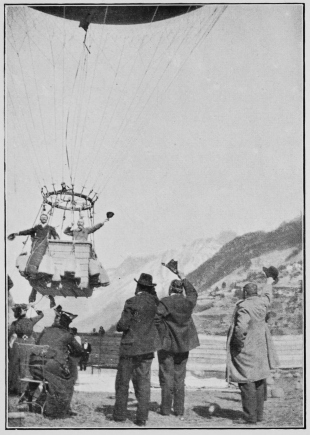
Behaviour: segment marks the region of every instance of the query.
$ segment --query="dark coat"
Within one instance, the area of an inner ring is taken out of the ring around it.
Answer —
[[[35,340],[33,336],[33,328],[36,323],[42,319],[44,315],[42,311],[37,311],[37,316],[32,318],[28,318],[24,315],[17,320],[13,321],[9,329],[9,341],[13,334],[18,335],[12,347],[9,351],[9,359],[8,382],[10,391],[20,393],[23,391],[25,384],[20,383],[20,379],[27,376],[29,372],[29,354],[25,346],[21,346],[18,344],[27,345],[34,344]]]
[[[160,300],[158,307],[156,320],[162,343],[162,348],[168,352],[177,353],[183,353],[199,346],[199,341],[197,332],[192,317],[192,313],[197,301],[198,295],[192,284],[187,279],[183,279],[183,285],[186,293],[186,297],[182,294],[173,294]]]
[[[158,301],[157,297],[145,291],[141,291],[135,296],[127,300],[124,307],[121,318],[117,324],[117,331],[123,332],[120,347],[120,356],[130,356],[141,355],[153,352],[161,348],[161,344],[158,332],[155,323],[155,317]]]
[[[76,370],[74,362],[71,357],[78,357],[82,355],[82,347],[75,339],[68,329],[58,324],[55,324],[50,327],[44,329],[38,339],[37,344],[49,346],[51,356],[47,358],[43,374],[40,364],[42,364],[41,360],[36,357],[32,357],[31,362],[32,366],[30,369],[35,379],[42,379],[43,375],[49,384],[49,390],[45,407],[45,415],[52,417],[63,417],[68,413],[74,389],[74,384],[76,380]]]
[[[278,366],[278,360],[269,330],[268,326],[265,321],[267,311],[272,299],[272,284],[265,286],[262,296],[254,295],[238,302],[234,313],[231,326],[229,330],[227,344],[227,375],[228,381],[243,383],[259,381],[268,377],[270,373],[270,369]]]
[[[26,272],[31,278],[35,278],[40,264],[48,246],[48,240],[52,237],[55,239],[60,239],[54,227],[47,225],[43,226],[39,224],[28,230],[21,231],[17,234],[22,235],[30,235],[32,239],[32,247],[30,256],[27,263]]]
[[[45,239],[46,238],[50,238],[59,239],[59,236],[56,231],[55,228],[49,225],[42,226],[40,223],[32,228],[27,230],[20,231],[18,234],[21,235],[30,235],[34,241],[34,243],[39,242]]]

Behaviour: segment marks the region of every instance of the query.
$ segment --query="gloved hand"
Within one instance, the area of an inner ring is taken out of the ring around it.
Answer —
[[[279,281],[278,274],[279,276],[279,272],[277,268],[273,266],[268,267],[270,268],[263,267],[263,270],[267,278],[272,277],[274,281],[274,285],[275,284]]]

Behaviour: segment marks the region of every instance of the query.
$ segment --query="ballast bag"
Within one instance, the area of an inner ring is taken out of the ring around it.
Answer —
[[[100,268],[100,263],[99,261],[94,259],[90,259],[89,262],[89,269],[88,271],[90,276],[92,276],[99,275],[101,271]]]
[[[55,282],[59,282],[61,281],[61,277],[59,269],[56,267],[55,266],[55,271],[53,276],[52,277],[52,281]]]
[[[43,257],[38,269],[38,273],[40,273],[48,275],[53,276],[55,272],[55,267],[54,262],[52,258],[49,254],[48,251]]]
[[[24,276],[28,261],[30,256],[28,255],[19,255],[16,261],[16,266],[18,269],[21,275]]]
[[[87,276],[83,276],[81,279],[81,281],[79,285],[79,288],[84,289],[88,288],[89,280]]]
[[[81,265],[79,261],[76,260],[75,276],[75,278],[80,279],[82,275]]]
[[[100,264],[100,273],[99,277],[100,285],[103,286],[108,286],[110,284],[108,275],[107,274],[101,263]]]
[[[64,275],[68,274],[70,275],[74,275],[76,270],[76,261],[74,253],[71,253],[67,258],[64,263],[63,273]]]

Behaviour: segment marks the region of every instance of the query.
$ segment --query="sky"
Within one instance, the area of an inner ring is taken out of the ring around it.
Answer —
[[[196,239],[217,236],[221,231],[232,230],[239,235],[257,230],[268,231],[301,214],[303,207],[303,60],[302,6],[293,4],[229,5],[225,11],[217,10],[218,21],[209,29],[214,7],[206,6],[185,16],[162,22],[128,28],[124,26],[106,29],[102,26],[90,26],[86,40],[90,53],[83,48],[84,34],[76,22],[67,22],[30,9],[15,7],[8,17],[6,72],[6,220],[7,234],[31,227],[42,203],[40,191],[44,184],[59,186],[63,180],[71,184],[63,143],[67,124],[68,153],[71,166],[75,165],[76,185],[80,190],[86,178],[90,183],[85,188],[91,190],[93,182],[100,193],[96,206],[95,222],[103,221],[108,210],[116,214],[96,235],[96,251],[106,268],[115,267],[130,255],[146,255],[179,247]],[[6,245],[7,270],[16,284],[13,295],[20,299],[29,292],[29,284],[20,277],[15,267],[15,261],[23,246],[21,237]],[[55,213],[52,224],[61,232],[62,213]],[[73,217],[68,212],[65,222],[68,226]]]

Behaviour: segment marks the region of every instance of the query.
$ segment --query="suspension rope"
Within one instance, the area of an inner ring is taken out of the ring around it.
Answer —
[[[172,61],[172,58],[170,61],[163,72],[159,78],[159,79],[145,103],[140,112],[135,122],[135,125],[143,112],[151,97],[154,92],[156,87],[162,78],[164,73],[169,66],[169,65]],[[226,5],[220,12],[219,16],[216,16],[214,22],[211,23],[211,28],[209,28],[205,31],[203,33],[203,37],[208,36],[208,35],[222,14],[226,9],[227,7]],[[107,179],[106,183],[102,185],[102,186],[98,193],[100,195],[105,188],[108,182],[112,175],[116,172],[116,168],[118,164],[116,161],[115,164],[110,169],[110,174],[111,174]],[[202,37],[201,38],[200,36],[198,41],[192,49],[186,59],[186,61],[193,51],[201,41]],[[218,8],[216,8],[216,9],[211,16],[212,17],[209,17],[207,21],[211,20],[213,17]],[[124,154],[127,154],[130,147],[128,147]],[[185,61],[182,65],[182,68],[185,63]]]
[[[32,153],[30,152],[29,153],[30,158],[30,162],[32,165],[34,172],[35,175],[37,179],[39,189],[41,187],[41,183],[40,178],[37,171],[37,168],[41,168],[40,167],[37,156],[34,150],[33,148],[33,152],[37,162],[37,166],[33,160]],[[17,130],[20,130],[20,126],[17,122],[16,119],[18,119],[18,116],[16,110],[10,91],[8,91],[8,95],[12,105],[15,115],[15,119],[13,116],[13,121]],[[30,135],[28,128],[26,128],[29,138],[31,146],[34,148],[31,136]],[[27,140],[25,140],[26,148],[27,146],[28,150],[31,151]],[[22,115],[25,123],[24,117],[24,113],[22,111]],[[23,137],[24,136],[20,133],[19,137]],[[41,177],[42,179],[42,174]],[[44,183],[44,178],[43,181]]]

